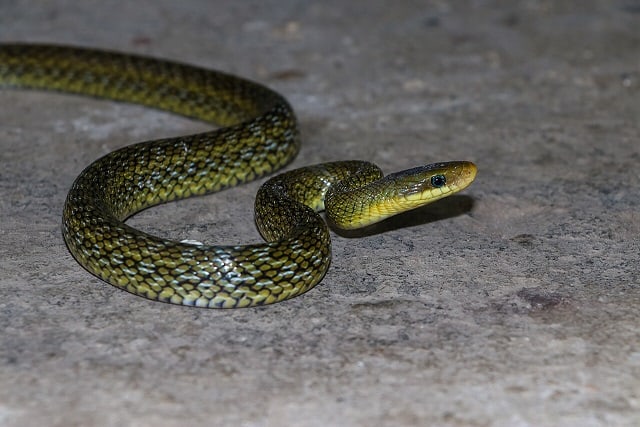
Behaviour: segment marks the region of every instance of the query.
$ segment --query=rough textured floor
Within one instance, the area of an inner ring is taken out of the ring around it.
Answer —
[[[110,0],[0,1],[0,41],[42,41],[88,45],[161,56],[233,72],[262,82],[287,95],[300,117],[305,144],[293,166],[346,158],[372,160],[388,172],[435,161],[462,159],[476,161],[480,171],[476,182],[463,195],[395,219],[358,240],[334,235],[334,261],[323,283],[296,300],[265,308],[230,311],[191,309],[147,301],[116,289],[91,276],[72,259],[61,238],[60,221],[64,197],[76,174],[100,155],[134,141],[201,130],[204,125],[141,107],[45,93],[0,90],[0,425],[5,426],[583,426],[640,426],[640,49],[640,3],[634,0],[516,1],[236,1]],[[258,241],[251,211],[258,182],[213,196],[166,205],[143,212],[129,223],[164,236],[225,243]]]

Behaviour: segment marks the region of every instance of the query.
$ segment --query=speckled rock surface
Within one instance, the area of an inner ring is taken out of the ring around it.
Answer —
[[[155,55],[229,71],[260,81],[287,95],[300,117],[305,144],[293,166],[346,158],[373,160],[388,172],[435,161],[465,159],[478,163],[478,180],[460,196],[395,219],[357,239],[334,235],[334,261],[323,283],[295,301],[258,309],[219,311],[182,308],[143,300],[107,285],[83,270],[66,251],[60,232],[61,209],[68,187],[84,166],[106,152],[134,141],[201,130],[207,126],[141,107],[47,93],[0,90],[0,425],[7,426],[330,426],[640,426],[640,126],[640,3],[632,0],[544,1],[245,1],[21,1],[0,1],[0,41],[40,41],[79,44]],[[258,241],[251,211],[258,182],[216,195],[162,206],[140,213],[129,223],[164,236],[222,243]]]

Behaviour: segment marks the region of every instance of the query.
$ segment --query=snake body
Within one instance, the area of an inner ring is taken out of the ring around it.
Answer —
[[[341,228],[357,228],[454,193],[468,186],[477,174],[471,162],[440,163],[384,176],[377,165],[358,161],[334,162],[294,170],[270,179],[257,191],[254,220],[267,243],[239,246],[196,245],[163,239],[127,226],[125,219],[147,207],[182,198],[214,192],[264,176],[288,164],[297,155],[300,145],[296,117],[288,102],[281,95],[257,83],[227,74],[169,61],[98,50],[49,45],[0,44],[0,86],[62,91],[146,105],[223,126],[205,133],[138,143],[109,153],[86,167],[72,184],[63,208],[62,233],[70,252],[85,269],[114,286],[153,300],[200,307],[241,307],[268,304],[294,297],[316,285],[325,275],[332,255],[328,226],[316,212],[326,208],[329,221]]]

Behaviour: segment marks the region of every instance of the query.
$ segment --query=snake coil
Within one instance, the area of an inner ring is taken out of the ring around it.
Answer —
[[[86,167],[73,183],[64,205],[62,233],[70,252],[85,269],[112,285],[152,300],[202,307],[242,307],[274,303],[299,295],[316,285],[324,276],[331,260],[330,230],[316,211],[326,209],[329,221],[341,228],[362,227],[462,190],[474,180],[477,168],[470,162],[439,163],[384,176],[374,164],[356,161],[335,162],[293,170],[268,180],[259,190],[255,204],[255,222],[267,243],[239,246],[196,245],[161,239],[128,226],[124,221],[138,211],[165,202],[219,191],[269,174],[291,162],[299,150],[299,134],[294,111],[281,95],[263,86],[232,75],[174,62],[105,51],[52,45],[2,44],[0,48],[0,86],[61,91],[140,104],[215,123],[223,127],[204,133],[138,143],[109,153]]]

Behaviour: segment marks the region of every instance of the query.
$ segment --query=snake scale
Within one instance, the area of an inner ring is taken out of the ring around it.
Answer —
[[[460,191],[474,180],[477,168],[471,162],[436,163],[384,176],[378,167],[368,162],[354,161],[334,162],[297,169],[271,178],[259,189],[255,203],[255,222],[266,243],[238,246],[214,246],[165,240],[128,226],[124,220],[142,209],[170,201],[214,192],[265,176],[288,164],[299,152],[300,141],[296,118],[291,106],[281,95],[261,85],[235,76],[180,63],[106,51],[63,46],[28,44],[0,44],[0,87],[54,90],[140,104],[213,123],[221,127],[205,133],[137,143],[112,152],[96,160],[79,174],[69,192],[63,208],[62,233],[70,252],[85,269],[114,286],[149,299],[190,306],[224,308],[271,304],[302,294],[322,280],[332,259],[329,229],[317,212],[325,209],[329,223],[344,229],[361,227]]]

